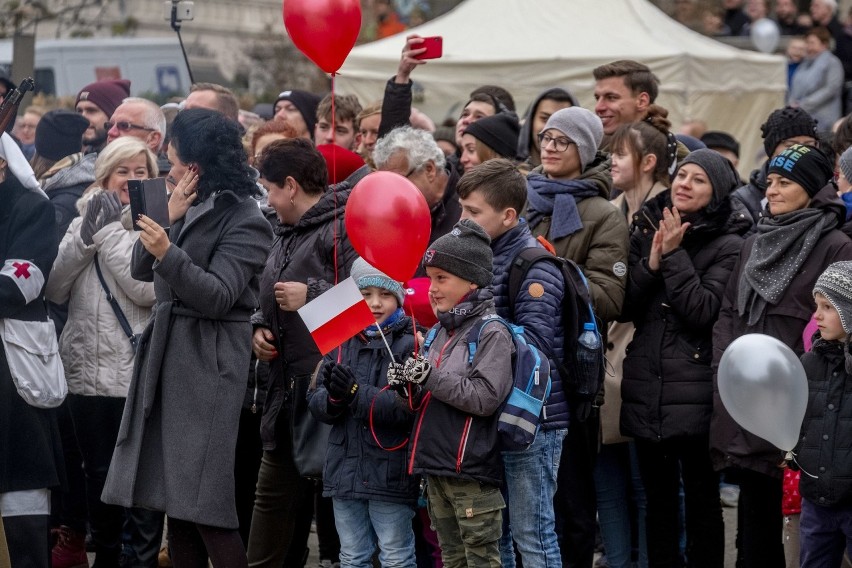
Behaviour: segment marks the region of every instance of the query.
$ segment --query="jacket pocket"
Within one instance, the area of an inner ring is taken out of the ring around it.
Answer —
[[[502,537],[502,509],[505,508],[505,503],[499,489],[489,487],[481,493],[459,499],[455,505],[455,511],[460,531],[460,535],[466,546],[474,547],[497,541]]]

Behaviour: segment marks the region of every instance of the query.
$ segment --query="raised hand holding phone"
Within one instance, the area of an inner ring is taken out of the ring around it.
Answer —
[[[427,39],[417,34],[411,34],[406,37],[406,42],[403,48],[397,74],[395,77],[395,83],[402,84],[407,84],[410,79],[410,75],[417,66],[426,63],[422,56],[429,50],[423,42]]]

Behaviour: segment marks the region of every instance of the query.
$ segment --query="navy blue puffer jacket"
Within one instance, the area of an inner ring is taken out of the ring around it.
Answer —
[[[511,265],[522,249],[541,246],[532,235],[526,222],[522,220],[519,225],[492,241],[494,276],[492,286],[496,311],[501,317],[523,327],[530,342],[550,357],[552,389],[544,410],[543,429],[568,428],[569,407],[555,358],[562,362],[564,355],[564,330],[562,320],[561,300],[564,293],[564,280],[558,268],[550,262],[537,262],[530,269],[520,287],[516,301],[514,314],[509,313],[508,285]]]
[[[384,343],[380,337],[368,338],[362,333],[343,344],[342,364],[347,365],[356,376],[359,386],[356,396],[348,406],[336,407],[328,403],[327,390],[322,386],[308,393],[309,408],[318,420],[334,425],[330,433],[323,479],[323,496],[353,499],[371,499],[390,502],[415,504],[417,497],[419,479],[406,473],[406,447],[390,452],[377,445],[376,438],[386,449],[398,446],[409,436],[414,416],[393,390],[382,390],[387,384],[387,369],[391,360]],[[385,331],[396,361],[403,361],[412,354],[414,346],[414,338],[411,319],[403,316]],[[336,350],[324,358],[323,365],[336,360]],[[370,424],[371,412],[373,416],[373,431]]]

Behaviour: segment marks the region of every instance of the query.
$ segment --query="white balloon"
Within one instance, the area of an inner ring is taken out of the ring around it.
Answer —
[[[799,359],[789,347],[774,337],[762,334],[748,334],[738,338],[730,344],[723,354],[718,368],[718,387],[721,400],[729,414],[740,426],[785,451],[791,451],[797,443],[808,400],[808,386],[804,369]]]
[[[756,49],[764,53],[773,53],[779,44],[780,36],[780,30],[776,22],[768,18],[762,18],[751,24],[750,35],[752,42]]]

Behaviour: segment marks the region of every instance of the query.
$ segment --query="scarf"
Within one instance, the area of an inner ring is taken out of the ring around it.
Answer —
[[[835,228],[837,224],[837,217],[835,212],[812,208],[808,208],[764,219],[757,225],[758,235],[754,242],[751,255],[743,270],[739,284],[738,303],[738,312],[741,317],[748,313],[747,322],[749,326],[755,325],[762,317],[768,304],[777,304],[800,268],[811,253],[823,234]]]
[[[551,224],[549,238],[558,239],[568,236],[582,229],[583,225],[577,207],[577,202],[589,197],[599,196],[597,185],[590,181],[580,180],[556,180],[548,178],[541,174],[529,174],[528,179],[528,203],[527,220],[531,228],[535,227],[544,217],[551,216]]]
[[[389,316],[381,325],[381,330],[386,336],[391,328],[404,316],[404,312],[402,308],[399,308]],[[375,323],[366,328],[364,332],[367,337],[372,338],[378,337],[382,334],[379,333],[379,324]]]
[[[453,331],[461,326],[467,320],[473,317],[480,315],[489,308],[494,306],[493,295],[489,288],[474,290],[461,299],[455,307],[446,312],[438,311],[437,318],[440,324],[449,331]]]

